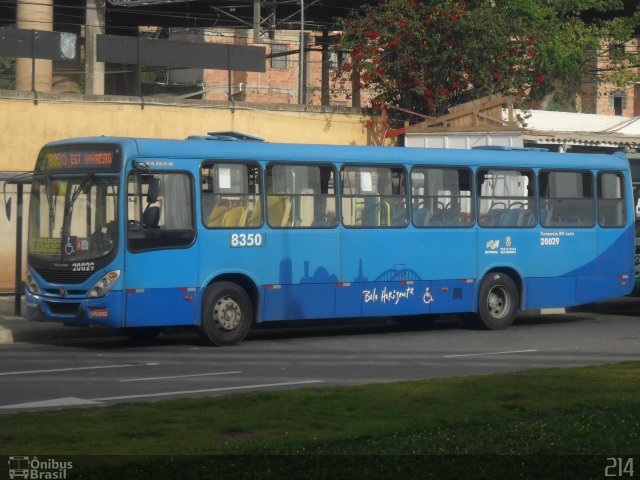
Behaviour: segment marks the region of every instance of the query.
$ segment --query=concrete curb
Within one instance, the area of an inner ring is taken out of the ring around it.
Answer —
[[[563,308],[547,308],[545,309],[536,310],[537,314],[544,315],[565,314],[567,309]]]
[[[5,344],[12,344],[13,342],[13,336],[12,331],[1,326],[0,327],[0,345]]]
[[[50,322],[31,322],[25,318],[7,314],[0,314],[0,346],[21,342],[39,342],[63,339],[68,339],[89,338],[110,336],[115,337],[123,335],[118,329],[113,329],[101,327],[84,326],[80,327],[66,326],[62,324]]]
[[[26,325],[19,328],[4,327],[0,327],[0,345],[21,342],[43,342],[55,340],[60,340],[105,337],[121,337],[122,333],[116,329],[111,329],[96,327],[70,327],[59,325],[55,325],[49,326],[33,324],[25,321]],[[2,337],[3,331],[7,335],[7,339],[12,339],[3,343]]]

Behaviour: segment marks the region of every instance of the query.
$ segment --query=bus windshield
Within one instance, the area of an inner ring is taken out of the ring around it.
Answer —
[[[84,261],[103,257],[113,252],[116,248],[118,236],[117,215],[118,189],[118,177],[89,174],[84,175],[44,174],[35,178],[32,185],[30,204],[28,250],[31,257],[46,262]]]

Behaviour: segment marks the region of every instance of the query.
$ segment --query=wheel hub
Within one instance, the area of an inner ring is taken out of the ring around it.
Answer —
[[[229,331],[233,330],[240,324],[242,316],[240,307],[236,301],[229,297],[223,297],[219,299],[214,308],[214,321],[223,329]]]
[[[490,291],[488,296],[487,303],[489,309],[492,315],[497,318],[500,318],[505,315],[508,311],[510,306],[509,303],[508,296],[502,287],[495,287]]]

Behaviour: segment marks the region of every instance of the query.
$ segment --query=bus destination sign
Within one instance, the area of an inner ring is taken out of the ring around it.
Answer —
[[[36,166],[36,171],[71,171],[75,170],[80,171],[117,171],[120,166],[120,161],[119,148],[112,146],[105,146],[93,145],[85,147],[46,148],[42,150],[38,158]]]

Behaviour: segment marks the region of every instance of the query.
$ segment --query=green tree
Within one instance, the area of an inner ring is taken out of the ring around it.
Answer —
[[[355,69],[360,73],[360,86],[376,92],[371,104],[374,108],[385,103],[427,115],[440,115],[454,105],[495,93],[523,95],[528,104],[548,104],[554,99],[570,99],[584,76],[595,75],[622,85],[631,81],[629,66],[639,61],[622,49],[640,22],[640,12],[625,16],[623,0],[415,0],[383,0],[376,5],[364,7],[343,21],[340,48],[350,52],[351,62],[346,63],[338,74],[342,81],[348,80]]]
[[[7,57],[0,57],[0,89],[15,90],[15,59]]]

